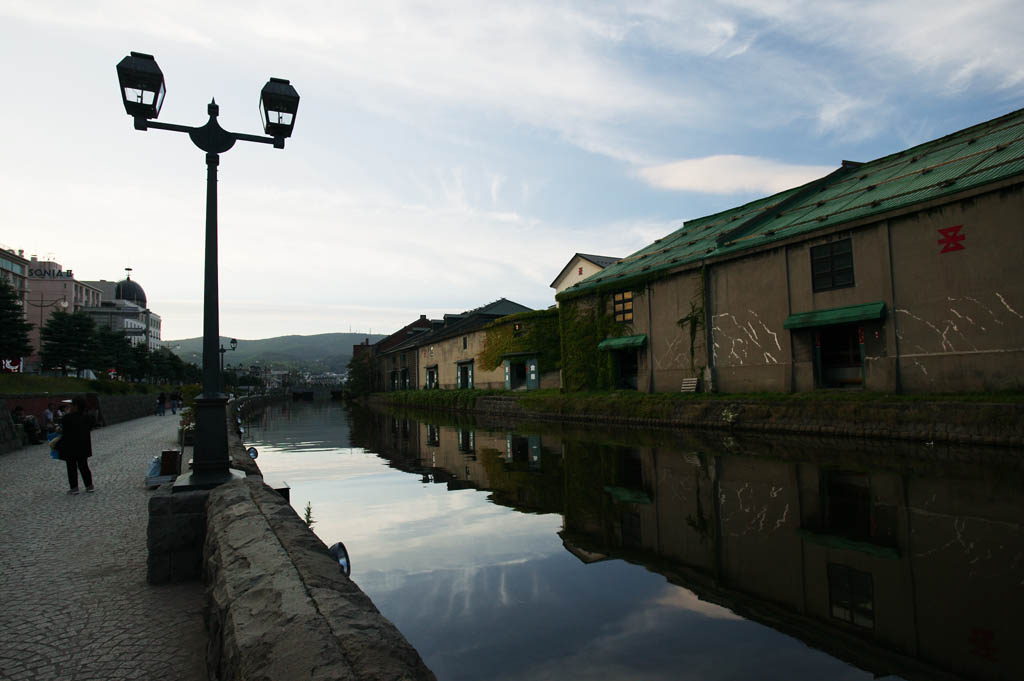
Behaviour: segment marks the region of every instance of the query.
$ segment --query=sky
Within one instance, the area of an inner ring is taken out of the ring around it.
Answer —
[[[201,127],[212,98],[220,105],[219,123],[234,133],[261,134],[257,97],[268,77],[288,78],[301,96],[294,133],[283,150],[242,141],[221,157],[218,169],[220,335],[246,339],[333,332],[391,333],[423,314],[435,319],[505,298],[539,310],[555,303],[551,283],[576,252],[623,257],[692,220],[822,177],[847,160],[872,160],[1024,107],[1024,9],[1019,0],[833,1],[778,0],[587,2],[534,1],[230,1],[0,0],[0,49],[6,87],[0,121],[5,134],[0,171],[0,246],[58,262],[78,279],[120,280],[128,266],[161,320],[164,340],[201,336],[206,176],[205,156],[183,133],[135,130],[120,100],[115,65],[132,50],[155,55],[168,87],[159,121]]]

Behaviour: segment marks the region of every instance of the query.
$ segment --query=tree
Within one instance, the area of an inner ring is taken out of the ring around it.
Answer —
[[[189,373],[184,361],[168,348],[162,347],[151,353],[152,371],[154,377],[158,380],[170,383],[183,383]]]
[[[53,369],[61,369],[62,375],[69,367],[78,370],[91,368],[94,364],[95,336],[95,323],[89,316],[81,312],[69,313],[56,309],[41,330],[41,346],[40,353],[42,366]]]
[[[26,320],[22,308],[19,304],[20,300],[16,291],[4,278],[0,276],[0,359],[17,360],[32,353],[32,348],[28,334],[33,325]]]
[[[144,380],[151,376],[152,368],[152,354],[149,350],[146,343],[142,342],[132,348],[133,370],[130,377],[141,380]]]
[[[129,340],[123,333],[109,327],[103,326],[96,330],[94,337],[93,369],[98,373],[103,372],[104,374],[111,369],[115,370],[119,376],[127,377],[132,375],[135,365],[133,349]]]
[[[346,387],[347,392],[353,395],[360,395],[372,392],[372,369],[370,353],[368,351],[352,357],[348,364],[348,369]]]

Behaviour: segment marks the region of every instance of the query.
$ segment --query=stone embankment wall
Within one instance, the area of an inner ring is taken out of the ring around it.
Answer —
[[[308,679],[352,679],[363,681],[429,680],[435,678],[415,650],[354,583],[342,573],[336,560],[283,498],[261,482],[253,478],[220,486],[208,498],[204,577],[208,591],[207,626],[210,639],[207,668],[221,681],[294,681]]]
[[[429,681],[435,678],[415,650],[353,581],[343,574],[328,549],[283,498],[263,482],[257,463],[248,457],[238,433],[237,415],[263,406],[265,397],[243,398],[231,403],[227,421],[232,467],[246,472],[247,477],[210,490],[172,494],[170,483],[159,488],[150,499],[149,550],[149,574],[151,583],[203,578],[208,594],[206,617],[209,638],[207,664],[211,677],[226,681],[295,681],[328,679]]]
[[[624,409],[614,413],[588,413],[585,401],[562,403],[564,407],[532,408],[521,406],[516,396],[480,396],[468,412],[504,418],[589,422],[629,426],[688,427],[757,432],[770,432],[1005,446],[1024,447],[1024,403],[949,402],[889,402],[812,400],[776,401],[685,400],[666,406],[658,412],[658,417],[637,416]],[[388,403],[386,395],[371,399]]]

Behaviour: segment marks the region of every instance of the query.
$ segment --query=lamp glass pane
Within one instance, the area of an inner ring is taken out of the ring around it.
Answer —
[[[124,96],[127,101],[151,106],[157,98],[157,93],[153,91],[129,87],[124,88]],[[163,93],[161,91],[160,96],[161,102]]]
[[[270,113],[272,117],[272,121],[282,125],[292,125],[294,116],[292,113],[280,111],[275,111],[271,110]],[[276,120],[273,119],[276,115]]]

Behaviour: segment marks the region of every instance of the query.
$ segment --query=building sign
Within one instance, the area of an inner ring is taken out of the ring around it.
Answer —
[[[0,372],[5,373],[23,373],[23,367],[22,358],[12,360],[10,359],[4,359],[0,360]]]
[[[942,228],[937,231],[944,237],[936,242],[943,247],[939,254],[966,249],[962,243],[966,237],[959,232],[963,229],[963,225],[959,225],[951,227]]]
[[[28,276],[33,278],[48,279],[69,279],[73,278],[73,274],[72,270],[51,269],[29,268],[28,271]]]

